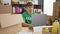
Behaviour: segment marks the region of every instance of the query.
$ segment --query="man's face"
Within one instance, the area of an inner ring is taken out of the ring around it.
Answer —
[[[27,6],[27,11],[28,11],[32,12],[33,10],[33,6],[29,6],[28,8]]]

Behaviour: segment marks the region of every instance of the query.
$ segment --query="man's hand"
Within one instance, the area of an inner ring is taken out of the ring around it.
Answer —
[[[33,31],[33,27],[30,23],[29,26],[29,30]]]
[[[31,27],[32,25],[31,24],[23,23],[22,22],[22,26],[25,27]]]
[[[24,23],[22,23],[22,27],[28,27],[28,24]]]
[[[33,26],[31,24],[23,23],[22,22],[22,27],[28,27],[29,29],[29,30],[33,31]]]

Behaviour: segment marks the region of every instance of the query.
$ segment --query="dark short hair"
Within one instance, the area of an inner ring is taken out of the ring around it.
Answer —
[[[33,6],[33,3],[32,2],[28,2],[26,5],[26,7]]]

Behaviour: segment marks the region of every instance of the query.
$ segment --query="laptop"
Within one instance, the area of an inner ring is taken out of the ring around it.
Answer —
[[[45,14],[35,14],[33,15],[32,16],[32,24],[33,28],[35,26],[45,26],[47,23],[47,15]]]
[[[45,14],[35,14],[33,15],[32,16],[32,24],[31,24],[33,27],[34,32],[39,32],[40,30],[42,34],[42,29],[46,27],[50,27],[51,26],[46,26],[48,20],[47,19],[47,15]]]
[[[48,27],[49,28],[54,26],[46,26],[47,22],[48,24],[47,15],[45,14],[35,14],[33,15],[32,16],[32,24],[31,24],[33,27],[34,32],[39,32],[40,31],[42,33],[43,28]]]

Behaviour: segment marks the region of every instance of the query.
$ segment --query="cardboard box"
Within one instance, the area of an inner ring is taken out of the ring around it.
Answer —
[[[54,2],[53,11],[53,18],[58,18],[60,15],[60,2]]]
[[[0,14],[0,20],[1,28],[3,28],[14,25],[24,22],[21,14],[12,14],[14,15],[8,14]]]
[[[40,33],[42,32],[33,32],[33,34],[48,34],[50,33],[43,31],[45,32]]]
[[[18,4],[19,2],[19,0],[12,0],[12,4]]]
[[[21,31],[21,24],[17,24],[17,25],[10,26],[5,28],[1,28],[0,26],[0,34],[14,34]]]
[[[49,31],[46,31],[43,27],[43,30],[42,31],[34,32],[32,33],[35,34],[49,34]],[[40,30],[41,30],[41,29],[40,28]]]
[[[12,4],[20,4],[17,2],[12,2]]]
[[[12,2],[19,2],[19,0],[12,0]]]
[[[0,14],[11,13],[12,13],[12,6],[10,5],[0,5]]]
[[[34,34],[49,34],[49,32],[48,32],[43,29],[43,31],[35,32],[32,33]]]
[[[21,26],[22,21],[23,23],[22,16],[21,14],[0,14],[0,34],[18,34],[16,33],[21,31],[21,30],[22,24]]]
[[[1,2],[1,0],[0,0],[0,4]]]

